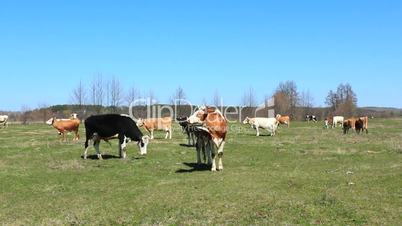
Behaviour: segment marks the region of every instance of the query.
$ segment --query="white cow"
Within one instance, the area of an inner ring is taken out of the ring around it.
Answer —
[[[338,124],[341,124],[342,129],[343,128],[344,118],[343,116],[334,116],[333,118],[332,127],[335,128],[336,128]]]
[[[269,132],[271,136],[274,136],[276,133],[277,127],[278,129],[279,121],[275,118],[252,118],[246,117],[246,118],[243,122],[243,124],[250,124],[257,132],[256,136],[258,136],[260,135],[259,128],[265,129]]]
[[[6,115],[0,115],[0,126],[1,124],[4,128],[8,127],[8,116]]]

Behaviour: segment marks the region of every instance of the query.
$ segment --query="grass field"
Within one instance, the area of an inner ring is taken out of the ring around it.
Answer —
[[[11,125],[6,129],[0,129],[0,224],[11,225],[305,225],[402,225],[402,119],[370,120],[370,133],[362,135],[351,134],[344,136],[340,129],[324,130],[321,123],[313,124],[302,122],[293,123],[291,129],[281,127],[276,137],[255,137],[255,131],[241,124],[232,124],[224,156],[224,172],[212,173],[203,168],[196,168],[194,164],[196,157],[194,149],[181,146],[187,140],[176,125],[173,141],[161,139],[164,133],[156,133],[156,139],[150,144],[147,158],[139,157],[136,145],[128,145],[128,160],[113,158],[118,154],[116,141],[112,142],[112,146],[103,143],[101,149],[107,160],[99,161],[91,159],[84,161],[81,157],[83,150],[83,140],[77,143],[72,142],[69,134],[69,143],[60,143],[55,130],[45,125]],[[96,154],[92,147],[89,154]],[[81,138],[85,130],[81,127]]]

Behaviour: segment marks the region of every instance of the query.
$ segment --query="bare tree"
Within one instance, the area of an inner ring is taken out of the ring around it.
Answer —
[[[117,111],[115,110],[121,105],[123,97],[123,89],[120,83],[119,79],[118,79],[115,77],[113,77],[110,82],[110,102],[110,106],[111,106],[113,111]]]
[[[40,103],[39,105],[38,103],[38,108],[42,116],[42,117],[43,122],[46,122],[47,121],[49,116],[48,113],[49,113],[48,108],[48,104],[44,103]]]
[[[284,106],[288,105],[288,109],[286,112],[291,115],[295,115],[296,108],[298,104],[299,100],[299,94],[297,90],[297,86],[295,82],[293,81],[287,81],[285,82],[281,82],[277,88],[275,95],[276,101],[277,102],[283,106]],[[286,102],[284,103],[279,103],[280,100]],[[285,95],[286,97],[282,96]]]
[[[305,109],[310,109],[312,108],[314,104],[314,100],[310,92],[310,90],[305,90],[301,93],[300,97],[300,101],[299,105],[302,107],[307,108]]]
[[[244,94],[242,98],[242,105],[244,106],[251,107],[255,107],[257,104],[256,95],[254,89],[251,87],[249,87],[249,88]]]
[[[212,101],[215,107],[217,107],[223,105],[221,97],[218,90],[215,90],[213,98],[213,101]]]
[[[23,125],[29,124],[28,123],[28,122],[31,118],[31,110],[27,105],[23,105],[21,108],[21,121]]]
[[[90,88],[92,103],[92,105],[97,106],[97,112],[99,113],[104,103],[104,89],[103,78],[102,74],[97,74],[92,81]]]
[[[280,91],[276,91],[276,92],[274,95],[274,108],[276,113],[284,115],[289,115],[290,113],[290,103],[289,96],[285,93]]]
[[[152,89],[150,89],[148,93],[148,98],[147,105],[151,105],[159,103],[158,102],[158,101]]]
[[[72,92],[71,99],[72,103],[78,105],[81,110],[82,108],[82,106],[85,105],[86,99],[86,93],[85,88],[81,80],[80,80],[78,85],[74,88]]]
[[[357,105],[357,97],[352,88],[350,84],[346,83],[347,84],[341,84],[337,87],[337,91],[335,92],[331,90],[330,90],[326,99],[326,103],[330,108],[333,114],[337,114],[347,116],[349,117],[354,115],[356,111]]]
[[[132,104],[141,104],[137,101],[140,99],[141,99],[140,91],[134,86],[136,85],[132,85],[129,89],[127,93],[126,100],[128,104],[129,107]]]
[[[187,98],[183,88],[180,86],[176,89],[175,93],[172,96],[170,101],[172,105],[182,106],[180,105],[182,105],[184,100]]]

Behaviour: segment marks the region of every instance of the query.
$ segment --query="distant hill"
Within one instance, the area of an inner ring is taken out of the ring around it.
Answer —
[[[377,111],[382,111],[380,112],[386,111],[401,112],[402,112],[402,109],[398,108],[384,107],[374,107],[368,106],[370,107],[361,107],[360,109],[364,110]]]

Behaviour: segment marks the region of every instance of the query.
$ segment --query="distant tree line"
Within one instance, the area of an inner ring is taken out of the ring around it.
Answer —
[[[147,92],[141,92],[134,84],[125,91],[120,80],[115,75],[108,80],[101,74],[96,74],[91,81],[89,85],[85,85],[81,80],[71,92],[71,105],[57,105],[48,107],[46,104],[39,104],[37,109],[33,110],[26,106],[22,107],[20,112],[9,112],[11,121],[18,121],[25,123],[32,121],[44,121],[53,116],[60,117],[67,117],[73,112],[77,112],[83,118],[92,114],[109,113],[127,113],[130,105],[134,107],[138,117],[144,117],[147,110],[146,106],[158,106],[159,103],[152,89]],[[245,90],[239,102],[239,107],[231,107],[234,112],[242,110],[243,115],[256,116],[270,109],[273,109],[277,114],[288,115],[295,120],[303,120],[307,114],[313,114],[322,119],[328,116],[341,115],[348,117],[356,115],[367,115],[377,117],[390,117],[402,115],[401,111],[386,109],[367,109],[357,108],[358,99],[350,84],[341,84],[334,90],[329,91],[325,102],[327,106],[318,108],[314,106],[314,100],[309,90],[299,91],[295,81],[285,81],[279,83],[273,94],[264,96],[264,101],[259,102],[255,90],[251,86]],[[178,86],[169,99],[170,104],[174,106],[175,111],[174,115],[189,115],[191,110],[184,87]],[[201,104],[212,105],[219,107],[225,106],[225,104],[217,89],[209,102],[205,97]],[[236,118],[235,113],[228,117]]]

